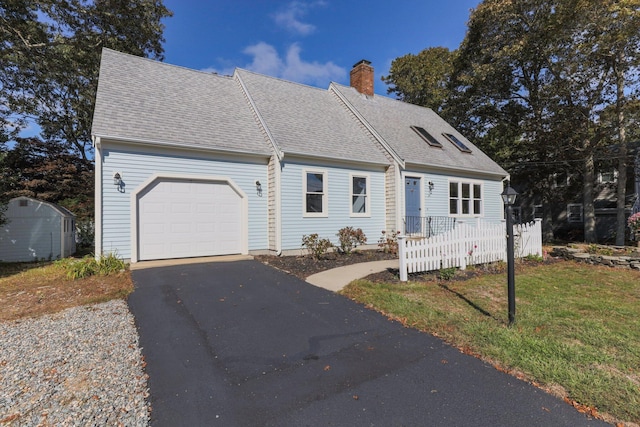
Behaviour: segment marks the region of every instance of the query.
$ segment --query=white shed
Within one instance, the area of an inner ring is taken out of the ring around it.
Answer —
[[[0,262],[22,262],[59,259],[72,255],[76,251],[75,232],[75,216],[68,210],[55,204],[22,196],[9,200],[5,215],[7,219],[6,224],[0,228]]]

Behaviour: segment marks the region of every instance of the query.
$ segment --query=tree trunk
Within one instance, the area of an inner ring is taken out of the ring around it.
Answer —
[[[626,144],[625,119],[623,104],[624,102],[624,85],[625,79],[623,71],[621,69],[623,61],[621,53],[618,57],[618,67],[614,67],[616,78],[616,107],[618,131],[618,137],[620,148],[618,153],[619,157],[618,162],[617,194],[616,209],[617,214],[616,241],[616,245],[623,246],[625,242],[626,220],[625,210],[626,194],[627,170],[627,156],[628,152]]]
[[[587,139],[584,144],[586,156],[584,165],[583,184],[583,193],[584,239],[586,243],[595,243],[597,239],[596,234],[596,229],[594,199],[593,191],[595,178],[594,162],[592,150],[588,149],[590,143]]]
[[[542,203],[543,207],[542,230],[542,237],[544,243],[550,243],[554,239],[553,222],[553,215],[552,208],[551,204],[547,195],[544,195]]]

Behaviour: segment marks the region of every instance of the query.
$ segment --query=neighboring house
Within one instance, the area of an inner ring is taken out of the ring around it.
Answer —
[[[55,204],[22,196],[9,200],[5,214],[7,220],[6,224],[0,228],[0,262],[23,262],[60,259],[74,254],[76,249],[75,238],[75,216],[66,209]]]
[[[331,83],[327,91],[239,69],[229,77],[179,67],[104,49],[92,131],[95,146],[96,174],[96,254],[114,252],[133,261],[243,253],[286,253],[300,250],[302,235],[316,233],[337,243],[336,231],[346,226],[361,228],[373,244],[384,231],[400,230],[419,233],[425,221],[407,222],[407,217],[439,217],[499,221],[504,215],[500,196],[507,173],[431,110],[373,94],[373,69],[367,61],[360,61],[351,72],[351,87]]]
[[[550,208],[554,237],[559,239],[576,240],[583,240],[584,228],[584,207],[582,197],[582,176],[563,171],[553,176],[552,185],[557,194],[556,199]],[[594,186],[594,206],[596,226],[596,237],[599,242],[610,242],[615,240],[617,221],[617,210],[616,206],[618,181],[617,162],[604,160],[600,162],[596,170]],[[628,164],[625,208],[626,217],[640,209],[640,146],[637,142],[629,144],[629,154],[636,157],[635,163]],[[540,196],[534,195],[530,197],[522,197],[517,210],[518,216],[527,221],[536,218],[543,218],[543,207]],[[616,159],[616,152],[607,151],[603,157],[610,156]],[[617,150],[614,145],[609,150]]]

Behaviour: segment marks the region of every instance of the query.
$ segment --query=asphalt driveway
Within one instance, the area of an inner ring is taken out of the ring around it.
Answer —
[[[549,395],[445,344],[432,336],[408,329],[343,297],[312,285],[255,261],[240,261],[150,268],[132,271],[136,288],[127,301],[137,321],[149,381],[153,426],[543,426],[598,426],[607,424],[588,418],[560,400]]]

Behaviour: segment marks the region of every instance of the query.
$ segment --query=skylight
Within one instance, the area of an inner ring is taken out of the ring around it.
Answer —
[[[425,140],[430,146],[442,148],[442,144],[438,141],[430,134],[423,128],[418,126],[409,126]]]
[[[471,153],[471,149],[466,146],[462,141],[455,136],[451,134],[447,133],[443,133],[443,135],[453,143],[460,151],[464,152]]]

